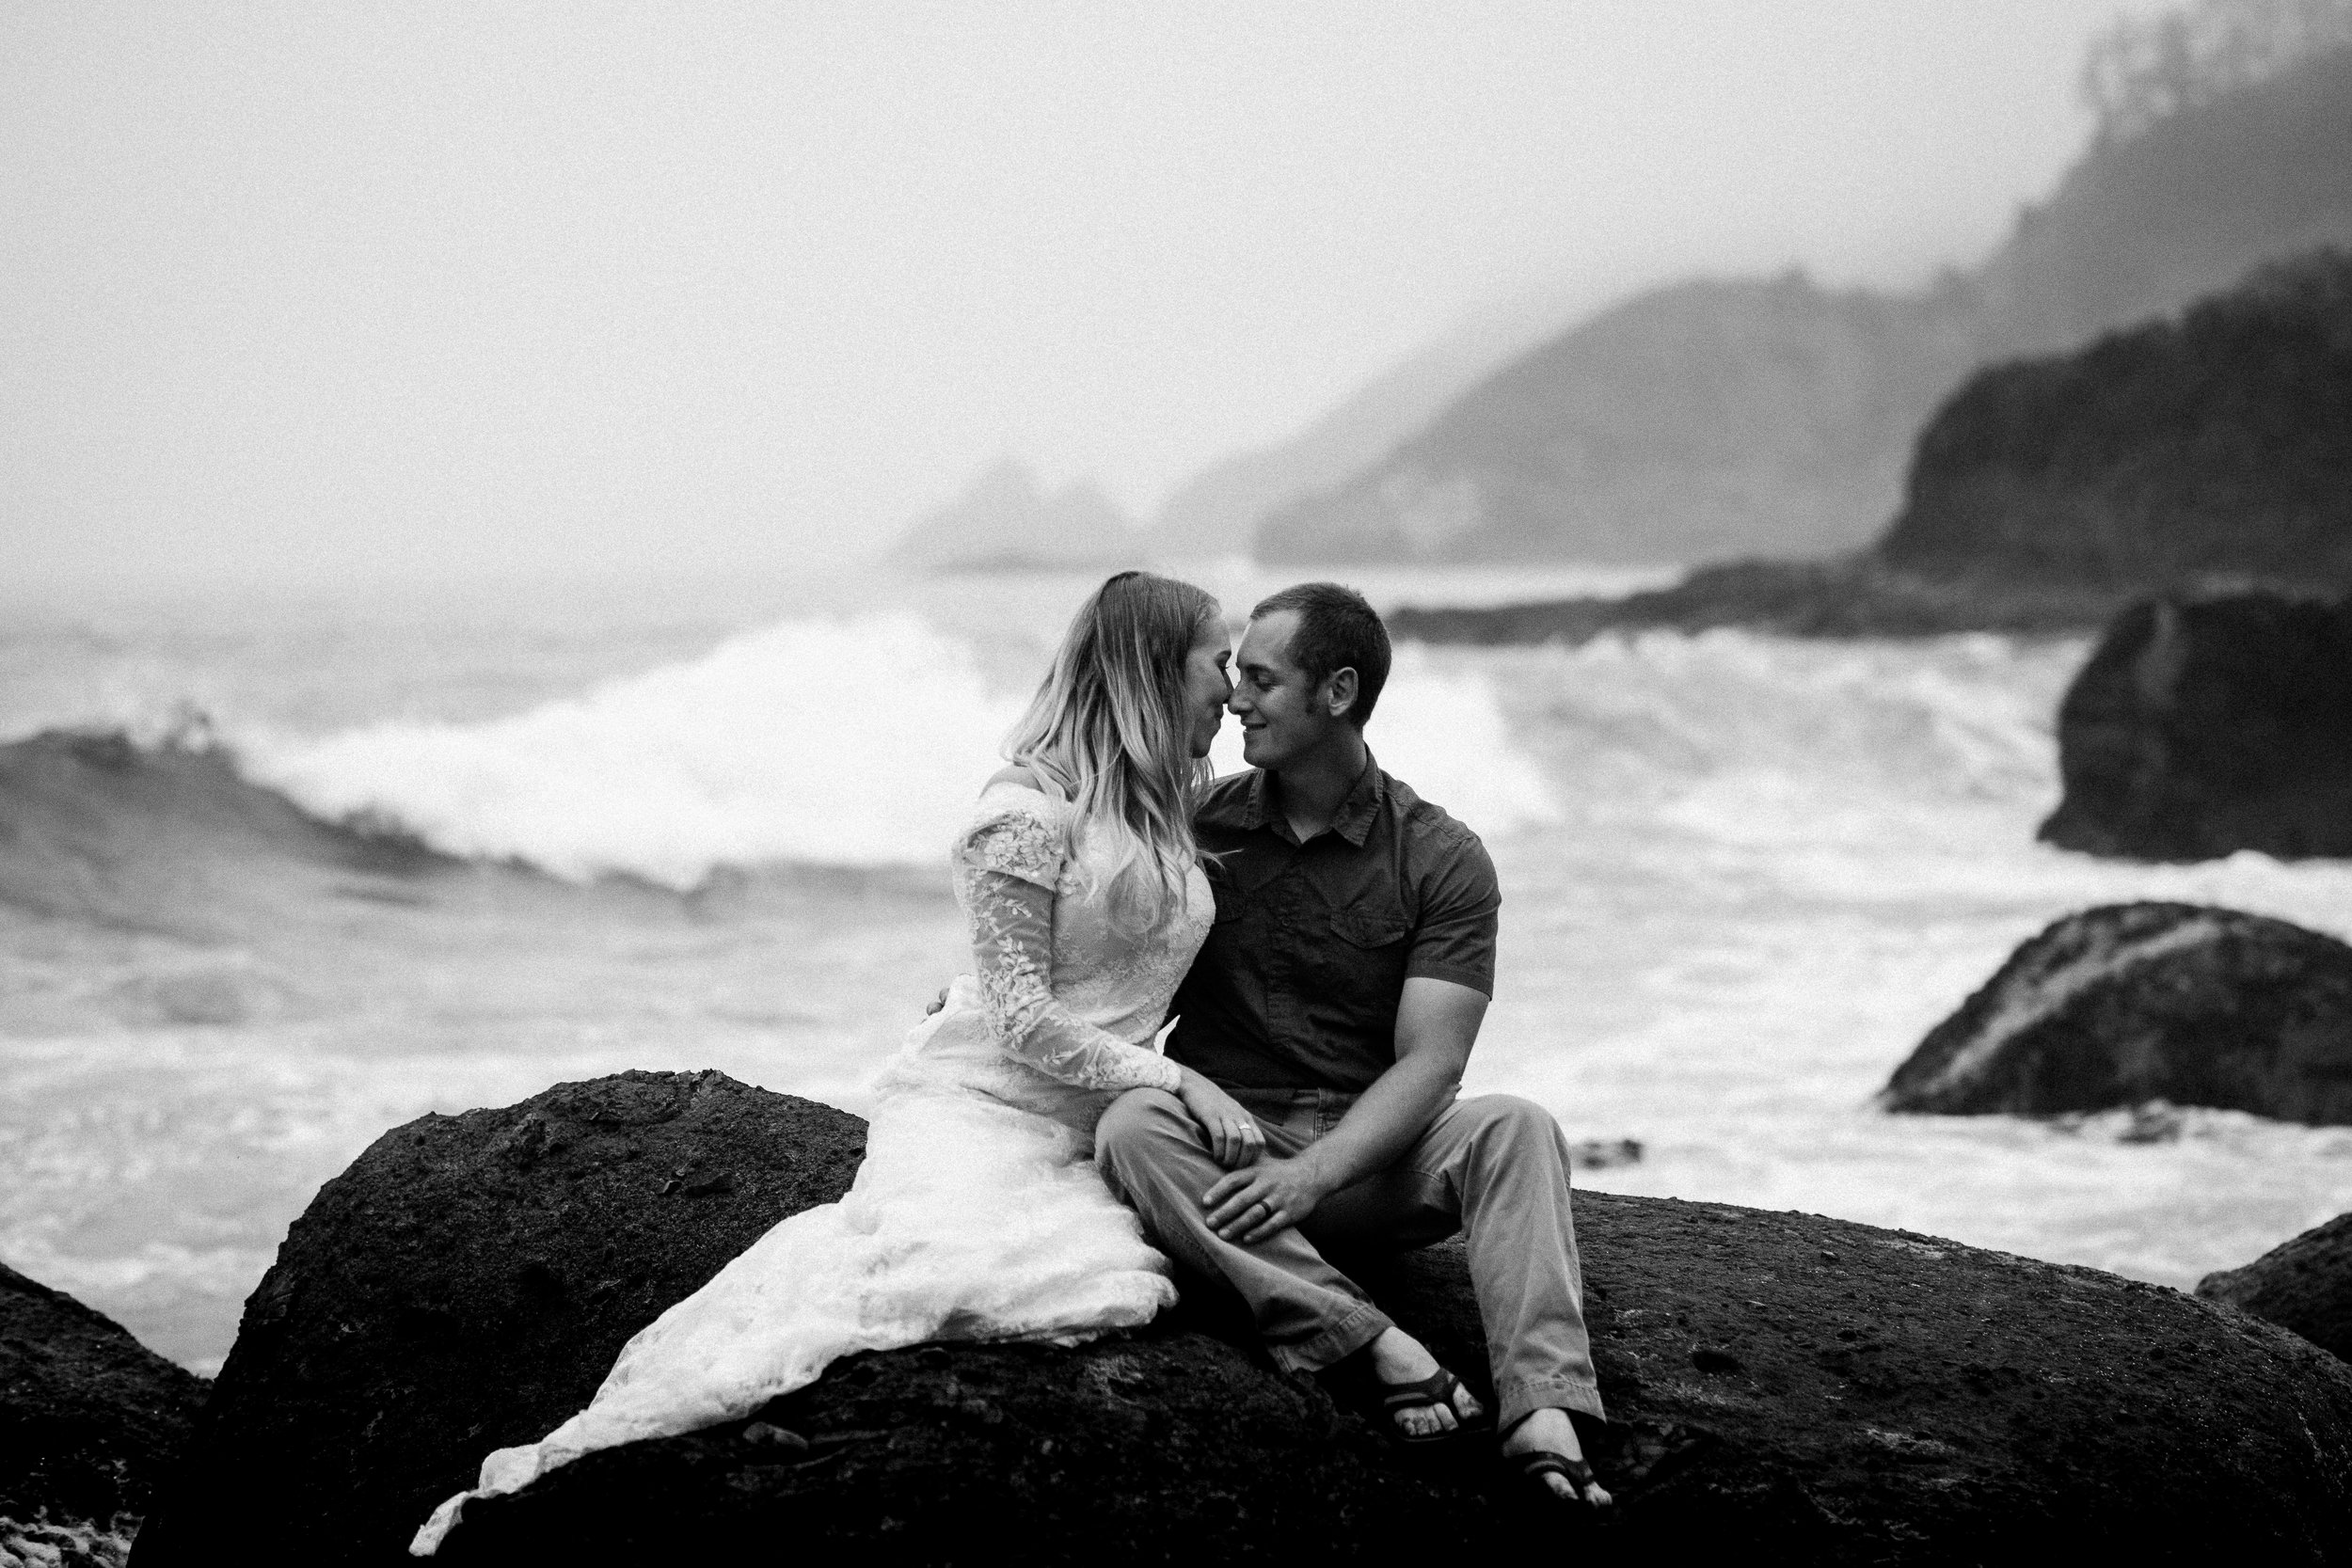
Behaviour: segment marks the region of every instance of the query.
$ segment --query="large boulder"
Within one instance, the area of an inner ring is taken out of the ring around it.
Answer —
[[[723,1074],[632,1073],[554,1088],[513,1107],[421,1118],[386,1133],[314,1197],[250,1299],[190,1454],[136,1546],[139,1563],[209,1559],[227,1541],[256,1561],[392,1560],[436,1500],[469,1484],[488,1449],[538,1436],[588,1400],[627,1338],[671,1303],[691,1292],[785,1214],[840,1196],[863,1156],[863,1123],[833,1108],[753,1089]]]
[[[1622,1556],[1737,1545],[1744,1561],[1975,1561],[2092,1545],[2307,1561],[2340,1560],[2352,1538],[2352,1370],[2284,1330],[2170,1290],[1819,1217],[1586,1193],[1578,1203],[1597,1362],[1613,1419],[1588,1440],[1623,1505]],[[587,1397],[621,1341],[771,1219],[840,1189],[855,1145],[847,1118],[721,1079],[635,1074],[391,1132],[320,1195],[258,1292],[183,1485],[138,1548],[140,1565],[185,1560],[227,1541],[254,1557],[392,1563],[434,1501],[465,1483],[486,1449],[535,1437]],[[1414,1464],[1314,1383],[1282,1376],[1248,1347],[1213,1290],[1194,1284],[1185,1306],[1140,1333],[1082,1346],[934,1346],[853,1358],[749,1420],[589,1456],[514,1497],[475,1503],[443,1550],[450,1560],[947,1560],[1018,1552],[1025,1561],[1328,1560],[1523,1550],[1530,1516],[1493,1491],[1488,1455]],[[1458,1244],[1363,1269],[1374,1293],[1484,1390],[1484,1354]],[[1533,1515],[1559,1551],[1561,1520]],[[692,1191],[726,1174],[734,1191]]]
[[[2039,832],[2047,842],[2097,855],[2189,862],[2250,849],[2283,858],[2352,855],[2352,601],[2330,604],[2262,592],[2178,603],[2161,600],[2136,605],[2116,618],[2062,700],[2057,720],[2064,799]]]
[[[2352,1124],[2352,946],[2286,922],[2214,907],[2152,902],[2093,908],[2062,918],[2020,946],[1985,985],[1929,1034],[1896,1071],[1879,1101],[1885,1109],[1912,1113],[2038,1115],[2096,1110],[2153,1101],[2218,1107],[2316,1125]]]
[[[180,1455],[206,1390],[202,1380],[148,1350],[110,1319],[0,1264],[0,1563],[119,1564],[149,1509],[163,1473]]]
[[[2341,1358],[2352,1362],[2352,1212],[2292,1238],[2246,1266],[2206,1275],[2195,1288],[2199,1296],[2222,1302],[2291,1330]]]

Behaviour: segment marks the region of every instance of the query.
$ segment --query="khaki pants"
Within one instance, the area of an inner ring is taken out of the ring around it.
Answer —
[[[1482,1096],[1452,1103],[1391,1166],[1326,1198],[1305,1224],[1247,1247],[1222,1240],[1206,1226],[1201,1196],[1221,1174],[1202,1133],[1176,1097],[1153,1088],[1124,1093],[1104,1114],[1096,1133],[1098,1164],[1114,1191],[1137,1210],[1154,1243],[1201,1273],[1225,1279],[1240,1294],[1275,1360],[1289,1370],[1319,1370],[1365,1345],[1391,1323],[1358,1286],[1326,1260],[1322,1251],[1417,1248],[1464,1230],[1503,1426],[1545,1406],[1602,1415],[1581,1309],[1581,1275],[1570,1211],[1566,1142],[1548,1112],[1514,1096]],[[1311,1090],[1231,1091],[1259,1120],[1270,1157],[1292,1157],[1335,1127],[1356,1096]]]

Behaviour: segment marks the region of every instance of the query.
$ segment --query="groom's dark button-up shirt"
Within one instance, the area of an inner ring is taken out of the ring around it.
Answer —
[[[1493,864],[1474,832],[1370,762],[1327,831],[1301,844],[1279,810],[1279,787],[1256,768],[1217,782],[1196,815],[1196,828],[1216,900],[1216,923],[1170,1007],[1182,1017],[1167,1044],[1169,1056],[1224,1085],[1249,1088],[1362,1091],[1394,1062],[1394,1022],[1405,979],[1429,975],[1491,994],[1500,894]]]

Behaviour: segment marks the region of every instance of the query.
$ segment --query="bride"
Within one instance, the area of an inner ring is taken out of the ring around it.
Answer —
[[[837,1357],[928,1341],[1042,1339],[1070,1343],[1146,1323],[1176,1298],[1166,1260],[1144,1242],[1136,1216],[1108,1194],[1090,1161],[1094,1122],[1120,1092],[1151,1085],[1178,1095],[1229,1169],[1257,1158],[1263,1137],[1252,1117],[1206,1079],[1158,1053],[1152,1037],[1214,916],[1211,895],[1198,864],[1190,816],[1231,688],[1227,637],[1216,601],[1193,585],[1136,571],[1109,578],[1078,611],[1038,693],[1006,744],[1011,765],[990,780],[950,855],[955,895],[968,919],[974,962],[878,1079],[865,1162],[844,1199],[789,1216],[629,1341],[588,1406],[536,1443],[490,1453],[474,1490],[445,1500],[414,1537],[412,1554],[433,1555],[470,1497],[510,1493],[589,1451],[737,1419],[815,1380]]]

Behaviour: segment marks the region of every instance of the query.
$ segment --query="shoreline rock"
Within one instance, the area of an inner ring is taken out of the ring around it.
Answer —
[[[2352,1213],[2344,1214],[2287,1241],[2247,1265],[2206,1275],[2196,1287],[2198,1296],[2226,1304],[2291,1330],[2340,1358],[2352,1362]]]
[[[2206,906],[2152,902],[2098,907],[2063,917],[2018,947],[1990,980],[1927,1036],[1891,1078],[1879,1102],[1898,1113],[2042,1115],[2104,1109],[2155,1101],[2218,1107],[2316,1125],[2352,1124],[2352,946],[2282,921]]]
[[[2003,582],[1992,578],[1938,578],[1889,568],[1864,556],[1832,561],[1740,561],[1700,566],[1676,586],[1613,598],[1575,598],[1486,607],[1400,608],[1385,617],[1392,637],[1429,642],[1483,645],[1584,642],[1605,634],[1669,630],[1695,633],[1726,628],[1812,639],[1924,638],[1972,632],[1997,632],[2036,638],[2086,635],[2106,622],[2122,600],[2114,593],[2085,587]]]
[[[0,1563],[119,1564],[154,1501],[158,1482],[180,1457],[205,1395],[205,1382],[145,1348],[117,1323],[77,1301],[0,1264]]]
[[[2286,1331],[2175,1291],[1821,1217],[1586,1193],[1578,1203],[1597,1365],[1612,1418],[1590,1444],[1623,1505],[1618,1552],[1739,1548],[1760,1562],[1965,1561],[2094,1543],[2325,1561],[2352,1537],[2352,1370]],[[488,1448],[538,1436],[588,1397],[622,1340],[781,1215],[838,1194],[856,1164],[855,1119],[711,1074],[628,1074],[389,1132],[319,1195],[258,1291],[193,1450],[134,1560],[168,1565],[232,1538],[251,1557],[394,1563],[433,1502],[469,1481]],[[1078,1347],[936,1345],[850,1359],[749,1421],[593,1455],[516,1496],[475,1504],[443,1550],[451,1561],[796,1551],[823,1560],[946,1562],[1013,1539],[1036,1564],[1285,1554],[1314,1561],[1558,1545],[1571,1523],[1519,1513],[1477,1452],[1428,1465],[1392,1448],[1315,1383],[1283,1377],[1242,1342],[1212,1291],[1195,1286],[1183,1307],[1137,1334]],[[1366,1287],[1476,1386],[1486,1371],[1458,1243],[1359,1268]]]

